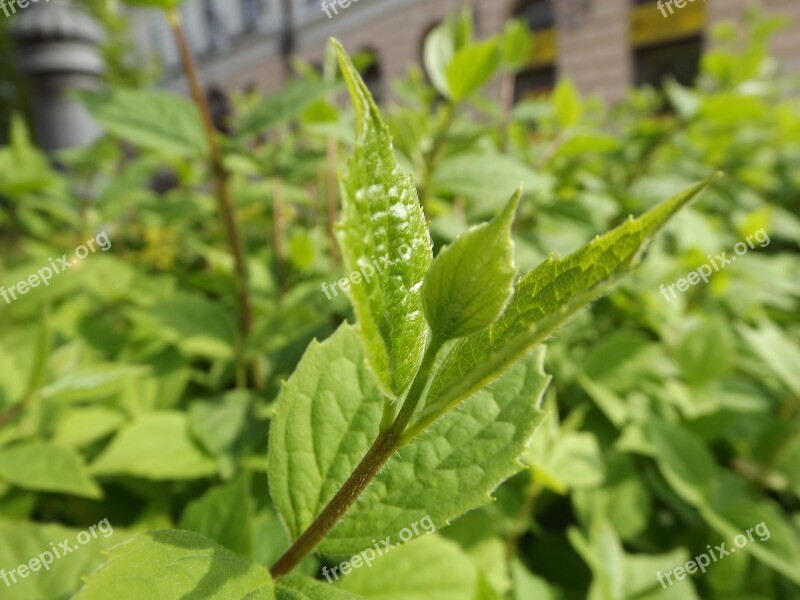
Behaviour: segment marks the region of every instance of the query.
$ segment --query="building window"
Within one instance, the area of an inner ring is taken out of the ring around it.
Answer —
[[[533,32],[551,29],[555,26],[555,14],[550,0],[524,0],[518,3],[514,11],[514,15],[518,18],[522,19]]]
[[[381,103],[383,98],[383,90],[382,71],[378,53],[373,49],[368,48],[360,50],[356,57],[358,63],[363,64],[363,68],[360,68],[362,78],[377,103]]]
[[[227,39],[224,24],[215,4],[214,0],[203,0],[203,13],[207,31],[210,50],[217,50],[225,47],[227,43]]]
[[[702,39],[698,37],[688,39],[655,46],[639,48],[634,51],[635,71],[635,82],[637,86],[650,85],[658,88],[662,86],[664,78],[671,76],[684,86],[692,86],[699,72],[699,68],[702,51]]]
[[[524,21],[533,34],[532,51],[528,59],[526,68],[516,75],[514,97],[516,102],[548,92],[554,87],[557,75],[555,66],[557,45],[555,24],[556,20],[553,5],[549,0],[523,0],[516,5],[513,16]]]
[[[555,86],[556,82],[556,70],[554,66],[550,65],[545,67],[528,69],[521,72],[517,75],[514,94],[514,101],[519,102],[527,99],[531,99],[543,95],[549,94]]]
[[[260,22],[264,12],[263,0],[241,0],[243,28],[246,31],[252,31],[258,28]]]

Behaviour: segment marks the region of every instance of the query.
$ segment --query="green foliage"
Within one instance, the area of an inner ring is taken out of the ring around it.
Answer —
[[[211,475],[215,472],[214,462],[195,443],[189,436],[187,417],[184,413],[163,411],[148,413],[137,418],[119,432],[115,439],[92,464],[91,469],[92,473],[99,476],[118,475],[131,475],[156,480],[192,479]],[[165,461],[163,456],[169,456],[169,460]]]
[[[364,597],[340,590],[326,583],[321,582],[306,576],[291,575],[280,579],[276,583],[276,596],[277,600],[358,600]]]
[[[95,119],[114,135],[136,146],[159,153],[187,157],[201,157],[207,154],[208,148],[203,133],[201,121],[197,108],[187,99],[181,96],[164,92],[117,89],[109,92],[81,92],[81,98]]]
[[[72,552],[61,560],[54,561],[46,572],[41,567],[37,572],[32,572],[25,578],[18,577],[15,584],[9,577],[10,586],[3,583],[3,600],[29,600],[33,598],[68,598],[81,584],[81,578],[92,571],[102,563],[104,559],[102,552],[120,541],[124,534],[116,529],[113,536],[99,535],[76,551]],[[0,564],[8,570],[28,562],[47,550],[52,551],[51,542],[57,547],[65,540],[69,540],[72,544],[81,530],[52,524],[38,524],[0,518]]]
[[[480,331],[458,342],[444,360],[431,384],[428,403],[420,419],[423,424],[429,422],[473,393],[522,356],[532,347],[541,342],[578,310],[604,292],[616,278],[636,265],[643,250],[653,237],[675,213],[691,201],[710,184],[715,177],[694,187],[653,209],[637,221],[631,220],[564,259],[550,257],[532,271],[517,280],[512,298],[500,318],[485,331]]]
[[[106,599],[112,597],[122,600],[146,597],[163,598],[183,598],[190,596],[212,600],[244,599],[265,600],[275,598],[274,588],[268,572],[262,567],[244,559],[198,534],[179,531],[153,531],[134,537],[110,551],[107,562],[96,571],[74,598],[80,600]]]
[[[339,237],[347,270],[353,272],[359,271],[372,261],[380,261],[381,272],[374,275],[373,279],[351,287],[349,292],[368,359],[387,395],[398,395],[408,386],[419,364],[424,346],[425,323],[421,309],[420,286],[431,260],[431,244],[416,190],[410,177],[397,164],[390,135],[370,94],[341,47],[337,45],[341,67],[356,108],[357,139],[353,154],[341,179],[343,215],[339,230]]]
[[[182,515],[179,523],[180,529],[197,532],[240,555],[249,556],[252,551],[252,510],[250,506],[250,478],[246,475],[242,475],[231,483],[211,489],[198,499],[188,505]],[[230,509],[237,506],[236,510]]]
[[[466,402],[462,410],[448,414],[423,437],[410,442],[377,478],[374,485],[321,545],[323,551],[342,556],[358,552],[371,545],[371,539],[388,537],[428,515],[439,527],[477,505],[490,501],[489,493],[503,480],[521,468],[517,460],[542,417],[535,403],[549,380],[541,371],[543,355],[539,352],[512,370],[505,377]],[[379,432],[383,403],[373,383],[352,327],[344,325],[336,334],[321,344],[312,344],[291,379],[282,390],[271,429],[270,460],[270,491],[279,511],[293,536],[300,535],[346,480]],[[312,400],[318,396],[329,400],[319,407]]]
[[[521,194],[519,190],[503,211],[489,223],[476,227],[459,236],[451,246],[444,248],[432,263],[423,283],[422,292],[422,303],[427,321],[435,338],[442,342],[466,336],[488,327],[499,317],[512,293],[516,269],[513,260],[513,243],[511,237],[511,227]]]
[[[331,92],[336,91],[337,87],[321,81],[303,81],[289,84],[285,89],[267,98],[247,112],[237,124],[237,134],[243,138],[247,138],[258,135],[266,130],[296,118],[303,113],[305,109]]]
[[[99,498],[101,494],[100,489],[88,474],[80,456],[67,448],[52,443],[36,441],[13,446],[0,451],[0,481],[5,481],[22,489],[38,491],[62,493],[89,498]]]
[[[461,600],[465,598],[474,598],[477,588],[476,568],[465,554],[454,544],[434,536],[417,540],[378,559],[372,567],[356,571],[341,581],[342,588],[355,593],[367,600],[375,599],[398,600],[419,600],[435,597],[444,600]]]

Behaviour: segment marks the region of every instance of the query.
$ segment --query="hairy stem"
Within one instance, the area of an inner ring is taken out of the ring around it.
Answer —
[[[270,571],[273,578],[288,574],[315,548],[345,514],[397,449],[398,437],[393,429],[379,435],[362,460],[345,483],[306,530],[272,567]]]
[[[398,416],[387,430],[381,431],[367,453],[341,488],[304,532],[272,567],[269,572],[275,578],[288,574],[309,554],[310,554],[346,513],[372,481],[397,449],[402,445],[401,438],[422,396],[430,376],[441,343],[434,338],[428,347]]]
[[[199,110],[205,135],[209,148],[212,171],[216,180],[218,205],[233,256],[238,290],[239,318],[239,328],[240,342],[236,344],[238,350],[240,367],[242,363],[245,343],[252,329],[253,321],[249,287],[249,281],[244,250],[236,220],[230,188],[229,174],[224,166],[222,152],[217,141],[213,122],[209,106],[201,87],[196,67],[181,22],[178,10],[174,8],[167,13],[169,23],[173,32],[193,98]]]

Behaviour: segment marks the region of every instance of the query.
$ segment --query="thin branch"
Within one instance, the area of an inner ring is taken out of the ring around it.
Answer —
[[[272,577],[276,578],[288,574],[309,554],[313,551],[320,542],[333,528],[363,492],[397,449],[398,437],[392,430],[379,435],[355,470],[333,498],[305,531],[274,565],[270,570]]]
[[[233,256],[238,290],[240,342],[236,344],[239,361],[241,365],[246,340],[252,330],[253,320],[249,288],[249,281],[244,250],[235,217],[228,173],[224,165],[222,153],[217,140],[209,105],[201,87],[196,67],[181,22],[178,10],[174,8],[168,11],[168,20],[175,38],[193,98],[199,110],[210,153],[211,166],[217,185],[217,198],[219,208]]]

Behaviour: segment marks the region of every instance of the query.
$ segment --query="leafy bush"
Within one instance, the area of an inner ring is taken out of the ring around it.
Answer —
[[[613,110],[581,97],[566,79],[547,97],[497,107],[480,92],[494,76],[512,78],[527,52],[527,35],[518,23],[488,41],[474,41],[466,12],[433,31],[425,44],[428,85],[416,70],[397,85],[398,106],[379,110],[344,49],[333,41],[325,68],[270,98],[239,97],[229,136],[217,133],[198,86],[191,101],[173,94],[117,88],[83,97],[110,137],[60,157],[65,168],[56,172],[30,143],[21,118],[12,122],[12,142],[0,151],[0,220],[4,290],[16,289],[17,299],[0,305],[0,569],[26,564],[63,539],[80,542],[72,553],[1,588],[5,598],[287,598],[495,599],[502,598],[800,597],[800,414],[797,259],[800,119],[793,84],[775,76],[765,48],[776,23],[753,16],[746,45],[728,28],[718,34],[732,46],[707,53],[697,88],[640,89]],[[750,531],[749,543],[693,578],[678,577],[676,567]],[[11,288],[46,267],[56,274],[43,285]],[[171,1],[164,6],[179,42],[183,33]],[[354,111],[337,102],[344,82]],[[59,255],[73,264],[56,278]],[[187,75],[195,82],[192,58],[185,52]]]

